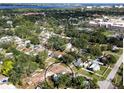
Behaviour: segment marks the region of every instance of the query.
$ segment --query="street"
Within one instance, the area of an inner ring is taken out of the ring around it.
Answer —
[[[106,80],[103,81],[99,81],[100,90],[101,89],[110,89],[114,88],[114,87],[111,82],[114,78],[119,68],[122,63],[123,56],[122,54],[118,60],[109,74],[106,79]]]

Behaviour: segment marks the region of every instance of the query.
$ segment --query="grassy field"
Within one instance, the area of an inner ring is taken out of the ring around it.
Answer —
[[[121,70],[119,69],[115,76],[112,82],[115,84],[113,85],[117,85],[116,86],[121,84],[118,83],[123,82],[122,79],[123,76],[118,73],[119,72],[121,72]],[[122,68],[123,68],[123,64],[119,67]],[[122,71],[122,73],[123,73],[123,72]]]
[[[48,65],[49,65],[56,62],[57,60],[54,58],[47,58],[45,62],[47,66]]]
[[[96,71],[95,73],[92,73],[80,68],[79,69],[76,69],[76,68],[73,69],[75,71],[75,73],[81,74],[87,77],[92,78],[92,79],[95,79],[99,81],[106,79],[106,77],[107,77],[111,70],[111,69],[104,66],[101,66],[101,69],[99,71]],[[96,74],[102,75],[101,76],[96,75]],[[103,74],[105,75],[103,76]],[[95,73],[97,73],[95,74]],[[107,70],[107,71],[106,70]],[[105,72],[106,71],[106,72]],[[105,74],[104,73],[105,73]]]
[[[81,69],[80,69],[76,71],[78,72],[77,73],[81,74],[87,77],[98,80],[100,79],[100,76],[97,75],[93,73],[91,73],[85,70]]]
[[[114,56],[115,56],[116,60],[118,60],[123,51],[122,49],[118,49],[120,50],[116,53],[117,52],[106,51],[102,52],[106,54],[110,54]],[[110,64],[111,67],[115,66],[113,65],[115,64]]]
[[[108,31],[105,31],[101,33],[104,34],[106,36],[112,35],[112,32]]]
[[[108,75],[111,71],[111,69],[109,68],[104,75],[103,78],[106,79]]]
[[[1,74],[2,65],[0,63],[0,72]]]
[[[105,54],[111,54],[117,58],[115,59],[119,59],[119,56],[121,56],[116,53],[109,51],[104,51]]]
[[[117,74],[116,73],[114,80],[115,84],[118,84],[118,82],[121,82],[122,78],[122,76],[121,76]]]
[[[101,75],[105,74],[104,73],[107,69],[107,67],[103,66],[102,67],[101,65],[100,70],[94,72],[100,74]]]
[[[123,53],[123,49],[121,47],[121,50],[120,48],[118,52],[106,51],[105,51],[102,53],[111,54],[113,55],[117,58],[115,59],[119,59],[120,55]]]

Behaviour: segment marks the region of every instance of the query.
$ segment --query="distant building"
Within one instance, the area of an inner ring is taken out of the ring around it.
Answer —
[[[91,26],[100,27],[105,27],[111,29],[115,29],[124,30],[124,21],[123,20],[118,18],[119,19],[113,19],[106,17],[102,17],[104,18],[97,18],[93,20],[89,21],[89,23]]]

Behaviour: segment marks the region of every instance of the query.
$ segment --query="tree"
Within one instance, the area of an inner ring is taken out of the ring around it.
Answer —
[[[110,37],[108,40],[109,43],[115,45],[117,45],[119,47],[123,47],[123,40],[119,40],[119,39],[114,37]]]
[[[10,45],[6,52],[9,52],[7,53],[11,52],[16,56],[20,54],[21,52],[18,50],[17,50],[15,45],[12,45],[11,47]]]
[[[85,88],[85,83],[84,85],[85,78],[81,76],[78,76],[74,78],[73,81],[73,87],[78,89],[82,89]]]
[[[91,89],[95,89],[98,88],[97,81],[96,79],[92,79],[94,80],[89,80],[90,86]]]
[[[106,30],[106,28],[105,27],[101,27],[96,30],[99,32],[105,32]]]
[[[53,37],[51,37],[48,41],[48,45],[47,43],[48,48],[51,48],[57,50],[63,51],[65,48],[65,46],[63,46],[67,43],[66,39],[60,38],[62,37],[55,36]]]
[[[34,62],[32,61],[34,61],[31,56],[24,54],[20,54],[16,59],[15,67],[19,67],[17,68],[21,70],[20,71],[23,73],[21,74],[28,75],[34,71],[38,68],[38,64]]]
[[[108,62],[109,60],[109,64],[111,64],[112,62],[112,64],[116,62],[117,60],[115,56],[113,55],[109,55]]]
[[[107,50],[111,50],[110,51],[112,50],[112,45],[110,44],[107,45]]]
[[[27,77],[28,76],[32,73],[37,69],[39,68],[39,66],[35,61],[34,63],[34,59],[30,56],[23,53],[19,53],[21,54],[18,54],[18,56],[15,56],[15,61],[13,65],[13,67],[10,71],[8,77],[9,75],[9,81],[16,85],[17,84],[21,84],[21,78]]]
[[[58,85],[59,88],[65,88],[70,85],[69,84],[71,81],[71,77],[69,75],[65,74],[64,75],[60,75],[58,82],[59,82]]]
[[[24,67],[27,67],[23,69],[26,69],[26,73],[28,76],[40,67],[39,66],[36,62],[27,62],[27,65]]]
[[[70,85],[72,81],[71,82],[71,77],[67,74],[59,74],[57,75],[58,79],[56,80],[52,79],[54,80],[52,80],[54,84],[54,87],[61,88],[71,87],[70,86]]]
[[[90,34],[90,42],[93,42],[103,44],[107,42],[106,38],[107,40],[107,37],[105,35],[100,32],[96,31],[98,32],[92,32],[94,33]]]
[[[0,60],[4,59],[4,54],[0,53]]]
[[[80,38],[85,39],[89,41],[89,35],[85,33],[81,33],[80,36]]]
[[[74,38],[72,42],[72,43],[75,47],[79,48],[83,49],[81,48],[86,48],[88,44],[88,41],[86,39],[80,38]]]
[[[75,59],[72,55],[68,54],[66,54],[61,58],[60,59],[63,63],[68,64],[72,63]]]
[[[46,82],[42,82],[44,83],[39,83],[37,87],[40,87],[42,89],[51,89],[55,88],[51,86]]]
[[[17,68],[15,67],[14,66],[13,70],[10,71],[9,76],[9,82],[11,82],[15,85],[20,83],[18,82],[21,82],[20,77],[21,79],[21,73],[20,68],[19,70],[17,66]]]
[[[115,44],[119,47],[123,47],[123,39],[122,41],[119,41]]]
[[[107,45],[102,45],[100,46],[101,50],[102,51],[107,51],[108,47]]]
[[[13,20],[13,25],[14,27],[18,25],[22,25],[25,21],[25,20],[24,16],[20,15],[18,15],[14,17]]]
[[[45,63],[44,63],[46,59],[48,56],[48,52],[47,51],[44,51],[40,52],[37,56],[36,54],[35,62],[39,64],[40,68],[45,68]]]
[[[35,45],[40,43],[38,36],[34,35],[31,36],[27,39],[30,40],[32,44],[34,44]]]
[[[10,42],[8,42],[0,43],[0,47],[6,49],[7,49],[14,44],[13,43],[12,41]]]
[[[3,64],[1,72],[2,70],[2,74],[6,75],[7,77],[9,73],[12,69],[13,67],[13,62],[9,60],[7,60],[7,62],[6,60]]]
[[[79,53],[73,52],[68,52],[68,54],[69,54],[75,58],[76,60],[80,57]]]
[[[35,28],[35,27],[33,23],[29,21],[25,21],[24,23],[15,29],[15,35],[16,35],[22,38],[27,38],[32,36],[30,35],[33,35]]]
[[[93,45],[95,46],[91,46],[90,49],[89,49],[91,54],[95,56],[99,56],[102,55],[101,48],[97,45]]]

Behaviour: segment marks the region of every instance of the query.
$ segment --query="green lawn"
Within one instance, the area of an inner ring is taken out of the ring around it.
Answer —
[[[123,52],[123,48],[120,48],[118,52],[116,53],[119,55],[121,55]]]
[[[121,69],[119,69],[115,76],[113,80],[113,82],[115,85],[119,85],[120,82],[122,82],[122,78],[123,76],[118,74],[118,72],[121,72],[119,70]],[[123,64],[119,67],[122,68],[123,68]],[[122,73],[123,73],[123,72],[122,71]]]
[[[109,51],[104,51],[105,54],[111,54],[116,57],[117,61],[118,60],[123,51],[121,48],[117,53]],[[110,64],[111,67],[115,66],[113,65],[115,64]]]
[[[112,32],[108,31],[103,32],[101,33],[104,34],[106,36],[112,35]]]
[[[111,54],[114,55],[118,60],[120,56],[123,52],[123,49],[121,47],[118,52],[106,51],[103,52],[107,54]]]
[[[0,72],[1,74],[2,65],[0,63]]]
[[[105,80],[111,71],[111,69],[109,68],[104,75],[103,77]]]
[[[47,58],[45,62],[47,66],[48,65],[50,64],[48,63],[53,63],[57,61],[55,58]]]
[[[55,62],[57,60],[54,58],[49,58],[48,57],[47,62]]]
[[[100,76],[98,76],[93,73],[91,73],[82,69],[78,69],[80,70],[77,70],[77,73],[81,74],[90,78],[92,78],[98,80],[100,79]]]
[[[121,76],[117,74],[116,73],[114,80],[112,80],[116,83],[114,84],[119,84],[117,83],[121,82],[122,78],[122,76]]]
[[[117,58],[115,59],[119,59],[119,56],[121,56],[116,53],[109,51],[104,51],[104,53],[109,54],[111,54]]]
[[[102,75],[104,74],[104,76],[101,77],[95,74],[95,73],[91,73],[82,69],[79,69],[79,70],[78,69],[73,70],[77,73],[84,75],[85,76],[89,77],[89,78],[93,78],[97,80],[103,80],[106,79],[106,77],[107,77],[111,70],[110,68],[107,70],[107,67],[104,66],[101,66],[101,70],[100,71],[96,71],[97,74]],[[105,75],[104,73],[106,71]],[[106,70],[107,70],[107,71]]]
[[[107,67],[103,66],[102,67],[101,65],[100,70],[99,70],[94,73],[97,73],[101,75],[103,75],[103,74],[107,69]]]

